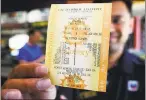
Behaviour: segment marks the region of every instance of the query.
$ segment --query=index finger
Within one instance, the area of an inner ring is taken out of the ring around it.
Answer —
[[[36,77],[40,78],[46,76],[48,73],[48,68],[43,65],[44,64],[34,63],[29,63],[27,64],[20,64],[15,67],[9,75],[8,79],[9,78],[36,78]]]
[[[31,78],[27,79],[10,79],[6,81],[2,87],[2,89],[17,89],[24,93],[27,92],[31,93],[34,92],[40,91],[44,91],[49,88],[51,87],[49,86],[52,86],[50,79],[44,78]]]

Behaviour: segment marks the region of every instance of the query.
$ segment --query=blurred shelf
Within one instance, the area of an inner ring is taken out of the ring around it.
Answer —
[[[26,34],[28,31],[29,30],[25,28],[22,28],[18,29],[2,29],[1,34],[2,35],[9,35],[22,34]]]
[[[18,23],[4,23],[6,24],[1,24],[1,28],[4,29],[14,29],[27,28],[27,23],[20,24]]]
[[[4,77],[8,77],[9,74],[12,70],[12,66],[2,66],[1,69],[1,76]]]

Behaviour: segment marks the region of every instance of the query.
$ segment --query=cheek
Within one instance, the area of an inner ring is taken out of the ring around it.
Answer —
[[[127,40],[130,33],[130,30],[128,25],[125,25],[121,30],[121,40],[120,38],[121,42],[125,43]]]
[[[42,37],[38,37],[38,40],[42,39],[40,38]]]
[[[35,43],[37,40],[36,36],[34,39]]]
[[[38,36],[37,35],[35,39],[38,40],[41,38]]]

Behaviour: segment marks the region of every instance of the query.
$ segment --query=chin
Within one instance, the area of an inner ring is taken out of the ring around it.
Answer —
[[[119,43],[110,43],[110,45],[109,49],[110,53],[115,53],[115,52],[119,51],[119,50],[121,46]]]

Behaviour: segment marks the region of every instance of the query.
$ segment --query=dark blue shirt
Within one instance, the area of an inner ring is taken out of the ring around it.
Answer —
[[[113,68],[108,71],[107,86],[107,92],[99,92],[84,90],[80,90],[76,89],[66,88],[60,87],[59,92],[59,94],[63,94],[64,95],[71,100],[145,100],[145,67],[144,60],[141,59],[128,51],[125,51],[122,56],[119,60],[117,64]]]
[[[36,45],[38,44],[34,45],[29,45],[27,42],[24,47],[22,47],[19,51],[19,55],[17,57],[18,60],[24,60],[29,62],[33,61],[37,59],[43,55],[41,50],[40,46]]]

